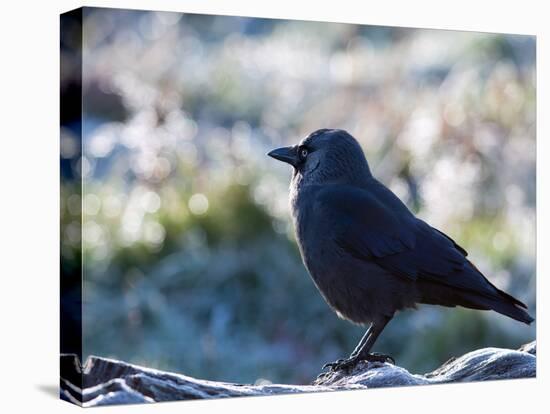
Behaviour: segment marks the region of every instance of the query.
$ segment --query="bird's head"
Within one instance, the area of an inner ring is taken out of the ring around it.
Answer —
[[[280,161],[286,162],[294,167],[294,177],[298,177],[303,184],[321,184],[329,182],[338,182],[351,183],[371,176],[367,161],[362,149],[356,139],[344,130],[336,129],[320,129],[310,134],[299,143],[293,146],[279,148],[271,151],[267,155]]]

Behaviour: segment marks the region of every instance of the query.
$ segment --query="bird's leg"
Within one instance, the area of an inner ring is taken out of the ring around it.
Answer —
[[[395,360],[389,355],[377,353],[370,353],[370,351],[379,336],[391,319],[391,317],[386,317],[379,321],[373,322],[369,330],[369,334],[365,341],[362,340],[356,349],[351,355],[358,361],[362,360],[376,362],[390,362],[394,364]]]
[[[363,347],[372,331],[372,323],[362,337],[360,341],[348,358],[344,359],[340,359],[336,361],[324,364],[322,369],[329,368],[334,369],[334,368],[343,364],[347,363],[351,364],[356,358],[359,353],[360,349]]]
[[[373,324],[371,324],[353,351],[350,355],[350,358],[354,357],[358,355],[361,349],[365,344],[368,339],[368,338],[371,333]]]
[[[357,358],[360,351],[367,341],[370,335],[372,335],[372,330],[373,324],[371,324],[353,351],[348,358],[344,359],[339,359],[333,362],[327,363],[322,367],[323,369],[330,368],[331,370],[335,370],[346,367],[349,367],[355,364],[359,360]]]
[[[391,319],[392,318],[385,318],[381,321],[373,322],[352,353],[349,358],[329,363],[324,365],[323,368],[329,368],[334,371],[342,369],[348,369],[356,365],[359,361],[363,360],[377,362],[390,362],[395,363],[394,359],[390,356],[376,353],[369,353],[370,350],[380,334]]]

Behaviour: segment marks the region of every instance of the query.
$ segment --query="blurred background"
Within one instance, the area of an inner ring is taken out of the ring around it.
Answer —
[[[365,330],[339,319],[321,299],[300,260],[288,211],[290,168],[265,156],[274,147],[296,143],[308,133],[324,127],[346,129],[361,142],[375,176],[392,189],[419,216],[452,237],[470,252],[470,257],[490,280],[529,305],[531,314],[535,314],[535,37],[326,23],[87,8],[84,13],[83,54],[83,157],[76,167],[83,175],[84,357],[94,354],[213,380],[254,383],[307,383],[313,380],[324,363],[349,355]],[[420,311],[399,313],[382,335],[373,350],[393,355],[399,365],[417,373],[429,372],[453,356],[484,346],[516,347],[535,338],[535,326],[528,327],[492,312],[420,306]],[[77,250],[80,196],[62,190],[62,220],[67,223],[62,243]],[[74,154],[77,137],[67,128],[62,129],[61,156]]]

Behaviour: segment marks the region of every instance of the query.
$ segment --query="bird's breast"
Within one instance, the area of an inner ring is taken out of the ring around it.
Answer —
[[[392,284],[393,280],[386,272],[373,262],[358,259],[343,250],[337,242],[333,224],[334,217],[328,217],[323,210],[315,210],[314,194],[297,191],[291,194],[290,204],[295,230],[296,238],[304,264],[319,291],[330,306],[341,317],[357,323],[366,323],[375,319],[381,315],[392,315],[395,310],[400,307],[393,295],[395,288]]]

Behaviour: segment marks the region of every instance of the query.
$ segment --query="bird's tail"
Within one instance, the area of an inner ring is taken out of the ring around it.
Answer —
[[[487,305],[490,309],[516,320],[530,325],[535,320],[527,312],[527,305],[522,302],[511,295],[498,288],[485,277],[473,263],[469,262],[470,264],[477,273],[482,276],[485,281],[495,291],[490,295],[483,295],[483,304]]]
[[[534,320],[526,311],[525,304],[522,308],[522,303],[516,300],[508,294],[500,299],[484,298],[484,300],[491,309],[497,312],[516,320],[530,325]],[[507,297],[509,296],[515,301],[513,302]],[[514,302],[519,302],[521,305],[518,304]]]
[[[527,324],[527,325],[531,324],[534,320],[527,312],[527,306],[512,296],[495,287],[496,294],[492,295],[481,294],[478,292],[463,292],[460,296],[460,304],[465,307],[469,308],[487,310],[492,310],[516,320]]]

